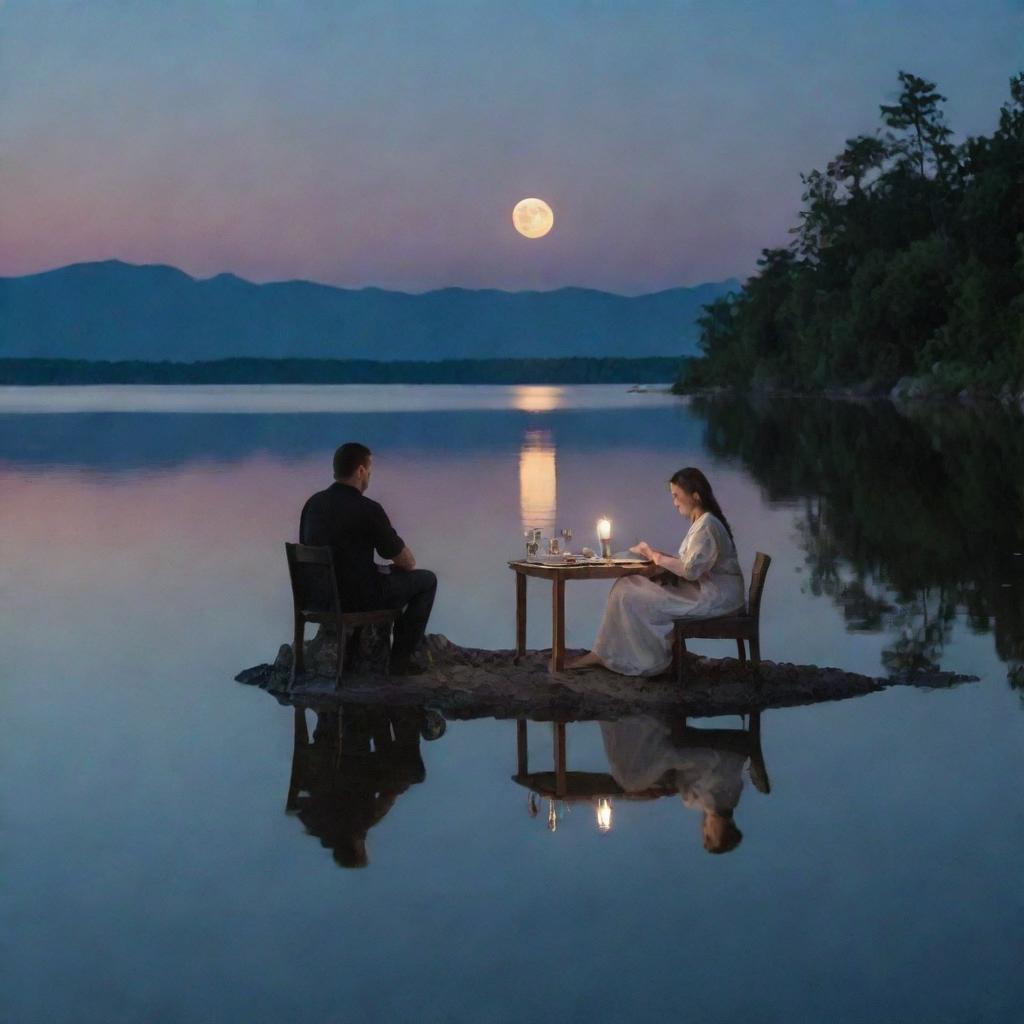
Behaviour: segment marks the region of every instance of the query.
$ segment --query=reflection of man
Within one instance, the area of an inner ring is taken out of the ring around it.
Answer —
[[[638,716],[600,724],[611,775],[627,793],[643,791],[662,781],[671,781],[678,790],[685,805],[703,810],[702,832],[704,848],[712,853],[726,853],[740,844],[743,835],[733,821],[733,812],[739,801],[743,785],[742,771],[747,759],[746,753],[692,737],[696,730],[676,730],[676,736],[668,723],[652,718]]]
[[[404,609],[395,625],[391,671],[402,675],[422,672],[425,668],[414,656],[422,641],[436,593],[437,579],[433,572],[417,568],[412,552],[393,528],[382,506],[365,496],[372,472],[373,456],[365,445],[347,442],[336,450],[333,462],[335,483],[310,497],[303,508],[300,521],[300,543],[328,547],[333,548],[342,611],[364,611],[385,608]],[[382,573],[374,561],[374,552],[393,563],[390,572]]]
[[[414,784],[424,781],[426,773],[420,752],[420,730],[429,728],[421,708],[389,709],[344,705],[340,713],[320,712],[311,744],[307,738],[303,709],[297,708],[295,747],[287,810],[296,813],[309,833],[318,837],[323,846],[330,849],[337,865],[354,869],[368,865],[366,842],[368,831],[390,811],[399,796]]]

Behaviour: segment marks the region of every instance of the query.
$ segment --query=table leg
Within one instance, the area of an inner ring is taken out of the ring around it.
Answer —
[[[555,726],[555,759],[556,793],[557,798],[564,798],[566,793],[566,727],[564,722],[557,722]]]
[[[550,672],[560,672],[564,671],[565,655],[565,579],[557,575],[552,582],[552,648],[550,668]]]
[[[517,719],[517,774],[521,776],[528,774],[528,750],[527,719]]]
[[[516,572],[516,646],[515,663],[526,653],[526,626],[527,604],[527,579],[525,574]]]

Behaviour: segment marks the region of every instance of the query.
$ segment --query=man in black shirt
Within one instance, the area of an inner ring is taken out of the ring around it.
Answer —
[[[382,506],[365,496],[372,470],[372,454],[365,445],[347,442],[334,453],[334,484],[310,497],[303,508],[300,521],[300,543],[333,548],[342,611],[361,611],[388,608],[404,609],[395,626],[392,648],[392,671],[398,674],[413,674],[424,670],[414,655],[423,638],[436,593],[437,580],[433,571],[417,569],[413,554],[392,526]],[[392,561],[390,573],[381,573],[374,560],[374,549],[382,558]]]

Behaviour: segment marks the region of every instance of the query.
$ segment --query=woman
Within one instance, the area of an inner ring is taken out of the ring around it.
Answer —
[[[730,528],[705,475],[697,468],[683,468],[669,480],[673,503],[681,516],[687,517],[691,524],[676,556],[655,550],[643,540],[631,549],[666,570],[658,581],[639,576],[621,577],[613,587],[593,650],[567,664],[571,670],[600,665],[618,673],[635,676],[654,675],[666,670],[671,662],[672,622],[680,618],[706,618],[729,614],[745,606],[744,582]]]

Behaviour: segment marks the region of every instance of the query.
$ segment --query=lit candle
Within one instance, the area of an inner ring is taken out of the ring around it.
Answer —
[[[611,541],[611,521],[605,517],[601,517],[597,523],[597,531],[601,546],[602,552],[602,556],[606,561],[610,561],[612,556]]]
[[[596,816],[597,826],[600,832],[605,833],[611,830],[612,824],[612,806],[611,801],[607,798],[599,798],[596,809]]]

